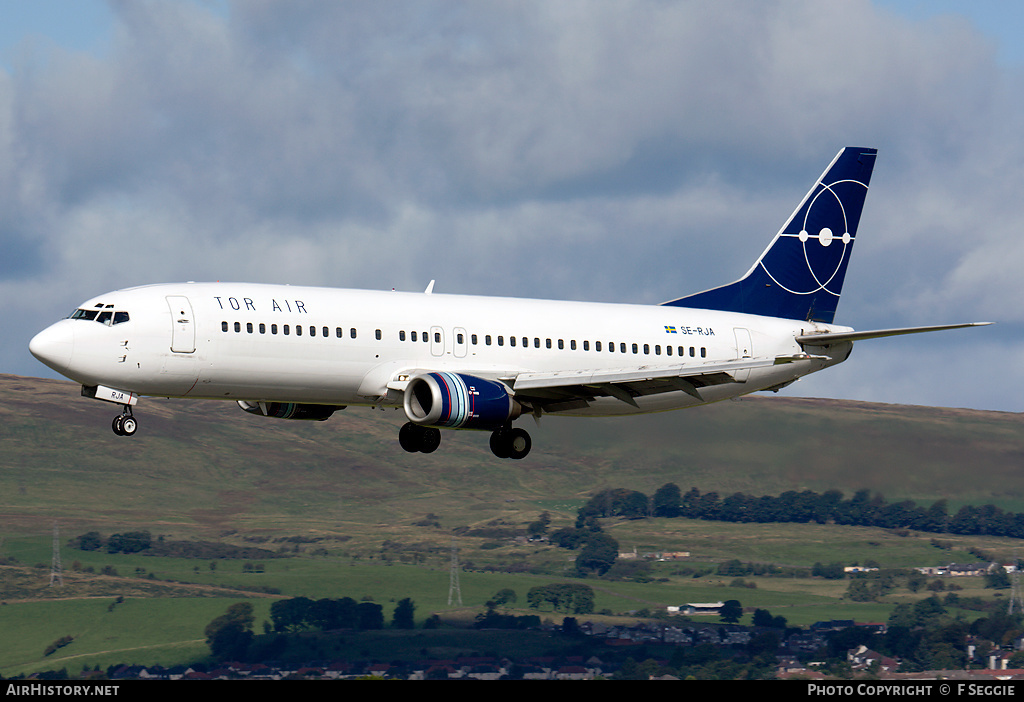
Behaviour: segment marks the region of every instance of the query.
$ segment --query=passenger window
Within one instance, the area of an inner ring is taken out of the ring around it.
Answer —
[[[558,349],[560,350],[564,350],[564,341],[561,339],[559,339],[558,342]]]
[[[458,332],[457,337],[457,344],[461,344],[465,343],[464,338],[464,334]]]
[[[586,339],[583,343],[583,350],[585,351],[589,351],[589,341],[587,340]]]
[[[492,339],[490,335],[485,335],[485,345],[486,345],[490,346],[492,343]]]
[[[329,336],[329,328],[325,326],[322,329],[322,334],[324,338],[330,337]]]
[[[228,332],[229,330],[229,326],[228,322],[224,321],[222,321],[222,331],[224,332]]]
[[[577,344],[576,340],[571,340],[570,342],[570,346],[571,350],[576,350],[577,346]]]
[[[639,350],[638,345],[637,343],[633,343],[632,346],[632,353],[637,354],[638,354]]]
[[[497,345],[499,346],[503,346],[504,344],[504,340],[503,336],[499,335],[497,338]]]
[[[336,333],[336,337],[340,339],[343,338],[343,330],[341,327],[337,327],[335,331]]]
[[[271,334],[275,336],[278,332],[278,327],[276,324],[272,324],[271,327]]]
[[[290,333],[290,326],[286,324],[287,325],[283,325],[283,335],[289,335]]]
[[[252,334],[254,330],[253,324],[250,322],[246,324],[247,332],[247,333]]]
[[[301,325],[296,325],[295,330],[297,336],[301,336],[302,334],[302,329],[303,329]]]
[[[350,336],[353,340],[357,338],[357,331],[355,328],[351,328],[350,331]]]
[[[475,346],[476,345],[478,345],[478,340],[477,333],[476,335],[475,333],[471,335],[471,344]]]
[[[441,334],[435,331],[434,338],[435,343],[440,343],[441,341]]]
[[[376,329],[375,332],[375,337],[378,341],[382,339],[382,332],[380,329]]]
[[[235,322],[233,326],[234,326],[234,330],[237,334],[241,331],[241,327],[240,322]]]
[[[402,331],[399,331],[399,340],[404,342],[406,339],[406,333],[404,330],[400,330]]]
[[[310,326],[309,329],[309,334],[312,338],[316,336],[316,327],[314,326]]]
[[[707,351],[705,347],[702,347],[701,350],[701,356],[702,358],[706,358],[707,354]]]
[[[540,348],[540,339],[538,338],[534,338],[534,347],[536,348]]]
[[[516,345],[516,337],[512,336],[511,338],[510,336],[510,346],[515,347]]]
[[[266,327],[265,323],[260,323],[259,326],[259,333],[261,334],[265,334],[266,332]]]
[[[643,351],[645,355],[649,355],[650,353],[650,349],[649,344],[644,343],[643,347]]]
[[[622,353],[626,353],[626,343],[621,341],[620,346],[620,352]]]

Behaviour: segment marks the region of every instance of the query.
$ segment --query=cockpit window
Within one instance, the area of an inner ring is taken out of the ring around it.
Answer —
[[[125,311],[115,311],[111,309],[77,309],[71,315],[70,319],[79,319],[98,322],[110,326],[128,322],[130,318],[129,313]],[[108,308],[113,306],[107,306]]]
[[[71,319],[78,319],[95,320],[95,319],[99,311],[95,310],[78,309],[71,315]]]

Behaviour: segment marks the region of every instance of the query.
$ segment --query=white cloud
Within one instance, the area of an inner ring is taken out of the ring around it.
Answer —
[[[876,9],[869,1],[666,2],[646,1],[285,3],[251,0],[225,6],[152,0],[111,3],[116,22],[101,56],[56,48],[0,74],[0,242],[22,265],[0,267],[0,291],[25,298],[26,313],[1,349],[4,370],[41,373],[24,348],[38,324],[99,291],[162,279],[238,279],[419,290],[433,277],[443,291],[653,303],[733,280],[744,272],[834,153],[845,144],[882,148],[838,320],[862,327],[992,318],[1020,321],[1021,213],[1014,190],[1022,175],[1020,75],[999,65],[993,43],[956,16],[915,22]],[[977,382],[966,394],[968,405],[1014,402]],[[871,361],[857,367],[887,388],[900,369]]]

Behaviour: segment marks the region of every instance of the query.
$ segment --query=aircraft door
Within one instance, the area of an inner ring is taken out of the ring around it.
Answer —
[[[430,328],[430,345],[432,356],[443,356],[445,349],[444,333],[441,327],[435,326]]]
[[[172,353],[194,353],[196,349],[195,340],[195,324],[189,299],[184,296],[167,296],[166,300],[170,310],[172,326],[171,349]]]
[[[736,342],[736,359],[753,358],[752,340],[749,330],[745,328],[734,328],[734,334]],[[749,369],[742,369],[734,373],[734,376],[738,382],[745,382],[749,375]]]

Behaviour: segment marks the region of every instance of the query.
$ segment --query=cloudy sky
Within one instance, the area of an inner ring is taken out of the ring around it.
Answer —
[[[784,394],[1024,412],[1024,198],[1016,190],[1024,180],[1024,10],[1018,2],[731,0],[392,1],[0,0],[0,293],[3,297],[0,372],[54,377],[26,351],[31,336],[91,295],[147,282],[234,280],[420,291],[433,278],[438,292],[655,303],[731,281],[744,273],[831,158],[844,145],[876,147],[880,152],[836,322],[862,329],[982,320],[999,322],[987,328],[859,343],[848,363],[795,384]]]

